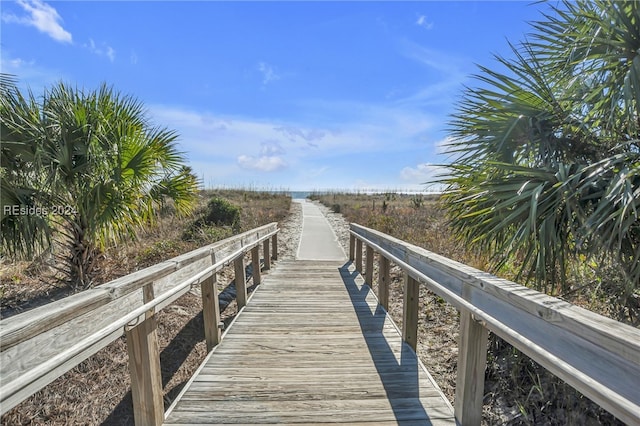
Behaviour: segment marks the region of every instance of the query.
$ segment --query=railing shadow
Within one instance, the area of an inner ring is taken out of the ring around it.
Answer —
[[[185,361],[198,342],[204,341],[203,329],[204,323],[202,310],[188,321],[166,347],[160,352],[160,360],[163,388],[167,385]],[[104,426],[121,426],[134,424],[132,395],[130,389],[105,420],[100,424]],[[222,314],[236,298],[235,280],[230,280],[223,290],[219,294],[219,309]],[[164,395],[165,411],[189,381],[187,379],[175,386]],[[226,328],[237,314],[227,315],[223,321]],[[245,270],[246,278],[251,278],[252,274],[251,264]],[[248,293],[253,292],[257,286],[252,284],[246,287]]]
[[[366,300],[372,290],[369,286],[364,285],[361,287],[355,282],[359,272],[349,270],[351,261],[338,268],[357,315],[362,333],[398,424],[409,425],[428,425],[433,424],[420,399],[419,373],[420,367],[417,356],[410,346],[402,342],[400,351],[391,347],[388,340],[384,335],[384,328],[387,314],[379,304],[373,313]]]

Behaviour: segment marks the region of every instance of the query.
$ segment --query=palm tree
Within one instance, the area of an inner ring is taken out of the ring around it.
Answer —
[[[28,208],[35,207],[39,199],[41,204],[46,192],[43,187],[46,183],[46,179],[41,179],[41,171],[38,167],[40,152],[37,147],[38,133],[33,124],[39,120],[40,108],[31,94],[28,100],[17,90],[15,77],[2,73],[0,83],[0,154],[0,201],[2,208],[0,213],[2,252],[9,255],[31,257],[49,245],[51,232],[48,221],[40,215],[19,214],[20,210],[14,213],[13,208]]]
[[[451,121],[451,132],[455,140],[451,147],[455,155],[450,177],[444,180],[449,189],[445,199],[453,226],[466,242],[494,252],[497,269],[516,255],[522,262],[521,277],[533,280],[550,292],[559,281],[565,291],[567,263],[571,257],[615,258],[622,266],[627,278],[626,294],[630,296],[640,281],[640,138],[640,3],[611,1],[565,1],[553,8],[553,12],[534,24],[531,38],[518,46],[512,46],[513,59],[497,58],[504,71],[480,67],[477,87],[467,88]]]
[[[63,259],[70,282],[77,286],[90,286],[95,256],[109,244],[134,237],[139,228],[153,222],[159,205],[167,198],[172,199],[179,213],[189,213],[196,196],[197,182],[176,146],[177,133],[149,125],[142,103],[129,96],[124,96],[104,85],[97,91],[78,90],[64,84],[59,84],[44,93],[42,102],[38,103],[30,93],[27,101],[15,88],[11,96],[2,96],[2,120],[9,145],[28,149],[29,155],[4,152],[5,146],[3,141],[3,159],[18,159],[28,167],[22,168],[17,164],[2,165],[8,175],[16,177],[6,182],[13,192],[19,192],[16,183],[23,182],[31,191],[31,202],[47,210],[42,219],[47,225],[35,224],[21,227],[20,221],[14,225],[15,233],[4,247],[10,253],[20,253],[25,245],[15,241],[26,241],[30,234],[41,234],[44,245],[53,234],[64,248]],[[17,220],[14,215],[2,219],[3,223]]]

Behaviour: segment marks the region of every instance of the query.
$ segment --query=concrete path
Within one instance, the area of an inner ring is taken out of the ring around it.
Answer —
[[[305,200],[293,200],[302,204],[303,226],[301,237],[296,257],[299,260],[308,260],[345,261],[347,257],[334,231],[329,223],[318,207],[312,202]]]

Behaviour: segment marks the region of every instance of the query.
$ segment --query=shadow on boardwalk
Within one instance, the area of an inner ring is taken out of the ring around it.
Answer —
[[[400,352],[391,347],[384,333],[385,322],[389,321],[386,311],[378,304],[373,313],[367,300],[368,297],[373,297],[371,288],[366,285],[359,286],[355,281],[359,275],[357,271],[350,271],[349,266],[353,263],[349,262],[338,269],[355,310],[365,340],[378,374],[385,390],[389,402],[399,424],[416,424],[417,420],[422,420],[419,424],[430,425],[432,422],[421,401],[419,378],[421,367],[415,353],[408,344],[402,342]],[[415,420],[407,420],[408,410]]]

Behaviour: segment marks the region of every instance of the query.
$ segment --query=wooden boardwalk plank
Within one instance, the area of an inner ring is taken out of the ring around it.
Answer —
[[[293,424],[306,425],[331,423],[358,425],[455,425],[452,408],[409,346],[403,342],[397,328],[378,304],[370,289],[352,267],[343,266],[341,262],[292,261],[280,263],[262,278],[262,284],[253,294],[249,303],[168,412],[164,425],[239,424]]]

